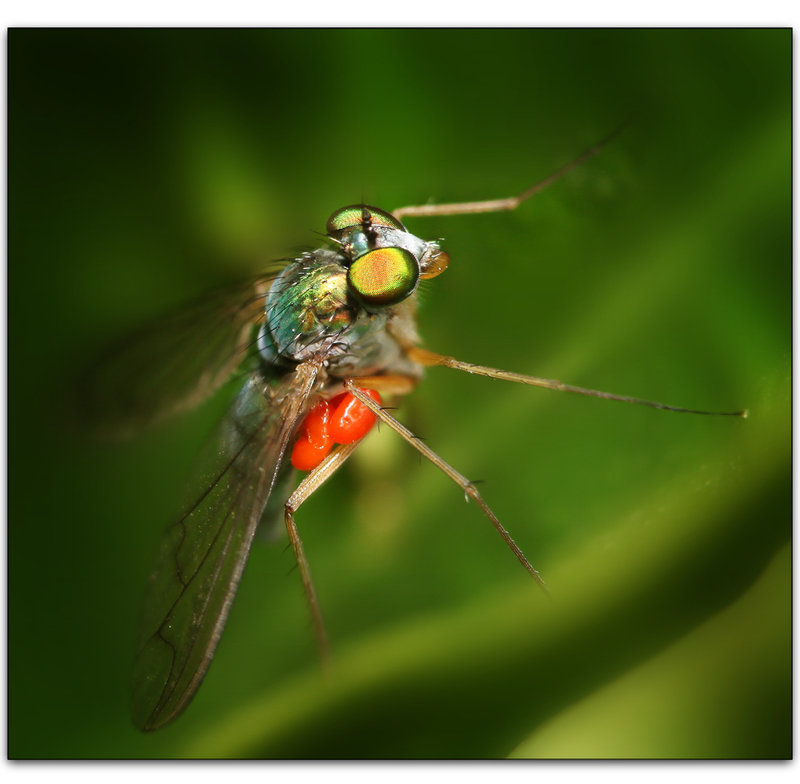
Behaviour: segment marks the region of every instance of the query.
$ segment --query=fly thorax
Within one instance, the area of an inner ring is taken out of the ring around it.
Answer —
[[[267,297],[265,322],[258,337],[259,351],[263,360],[269,364],[304,361],[318,354],[336,352],[337,341],[348,332],[357,316],[357,310],[348,298],[347,272],[340,263],[340,257],[332,251],[321,250],[306,254],[288,266],[274,282]]]

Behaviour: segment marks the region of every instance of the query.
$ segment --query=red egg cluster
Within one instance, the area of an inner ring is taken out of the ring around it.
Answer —
[[[329,453],[335,444],[348,444],[357,441],[369,432],[376,420],[376,415],[371,411],[350,392],[345,392],[329,400],[323,400],[312,408],[301,425],[291,456],[291,465],[300,470],[309,471],[317,467]],[[370,389],[361,389],[361,391],[380,405],[382,401],[378,392]]]

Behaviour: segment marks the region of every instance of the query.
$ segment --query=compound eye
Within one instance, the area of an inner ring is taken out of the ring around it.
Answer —
[[[351,228],[373,226],[383,226],[405,231],[403,224],[389,213],[378,208],[360,204],[347,206],[336,211],[330,216],[326,225],[327,234],[333,234]]]
[[[359,257],[353,262],[348,271],[348,281],[354,295],[366,305],[377,306],[387,306],[396,304],[409,296],[415,289],[420,276],[419,264],[414,256],[405,249],[396,247],[374,249]]]

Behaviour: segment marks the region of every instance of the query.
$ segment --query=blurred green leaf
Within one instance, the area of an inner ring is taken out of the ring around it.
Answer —
[[[758,581],[739,599],[656,656],[578,702],[539,729],[513,752],[512,757],[563,757],[580,756],[594,758],[791,758],[792,746],[789,718],[791,711],[791,641],[787,625],[790,614],[790,555],[788,546],[779,553]]]

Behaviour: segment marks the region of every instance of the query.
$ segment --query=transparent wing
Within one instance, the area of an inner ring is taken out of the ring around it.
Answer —
[[[191,303],[177,312],[150,324],[123,340],[113,344],[95,361],[80,380],[76,407],[84,427],[100,437],[119,437],[133,434],[167,416],[200,403],[223,384],[252,352],[256,327],[264,318],[264,299],[270,284],[286,262],[273,265],[262,274],[220,289]]]
[[[297,422],[306,411],[317,381],[318,366],[303,363],[266,394],[264,383],[255,375],[246,386],[223,424],[222,447],[205,493],[167,531],[161,552],[149,582],[140,641],[134,669],[133,718],[138,727],[149,730],[165,725],[184,709],[199,686],[213,656],[244,567],[254,535]]]

